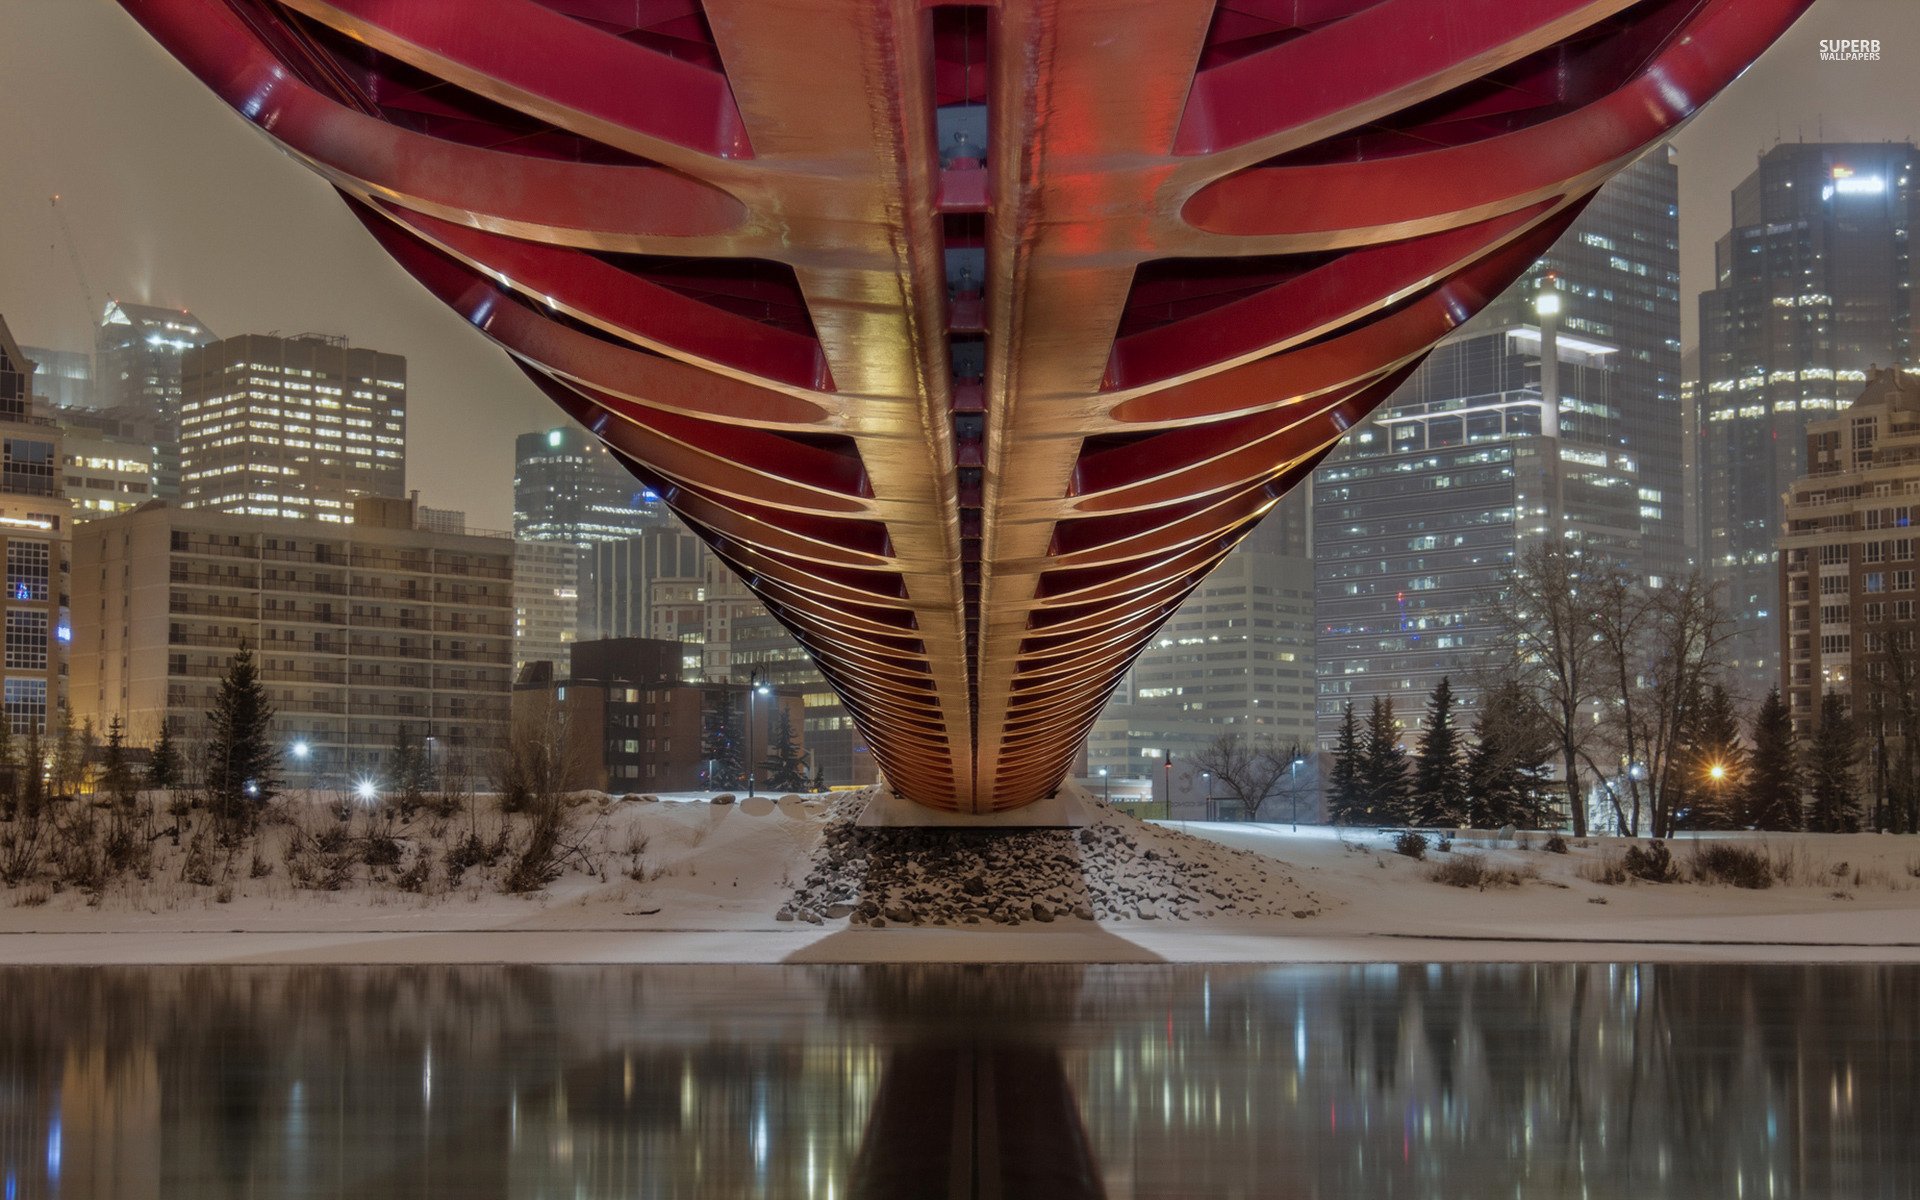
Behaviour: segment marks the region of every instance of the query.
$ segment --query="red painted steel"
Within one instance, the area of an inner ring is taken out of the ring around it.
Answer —
[[[1611,173],[1671,132],[1781,34],[1811,0],[1007,0],[969,5],[903,0],[120,0],[163,45],[245,117],[334,184],[395,260],[507,352],[560,407],[590,427],[733,566],[817,659],[902,794],[933,807],[989,812],[1028,804],[1053,789],[1124,668],[1206,572],[1448,333],[1527,268]],[[945,105],[971,133],[942,147],[936,110]]]

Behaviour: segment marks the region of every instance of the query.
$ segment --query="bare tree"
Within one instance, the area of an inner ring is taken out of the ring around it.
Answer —
[[[1588,824],[1580,771],[1592,731],[1590,708],[1603,668],[1601,643],[1579,559],[1558,543],[1541,541],[1523,551],[1503,582],[1502,598],[1494,605],[1513,653],[1512,673],[1535,694],[1557,741],[1574,835],[1586,836]]]
[[[1587,586],[1605,683],[1599,726],[1604,764],[1582,754],[1606,789],[1620,835],[1640,836],[1644,817],[1653,837],[1669,836],[1678,798],[1687,791],[1689,756],[1685,753],[1693,708],[1724,669],[1723,652],[1730,626],[1713,586],[1697,572],[1672,586],[1650,591],[1618,569],[1601,574]]]
[[[1875,828],[1897,832],[1920,832],[1920,621],[1909,619],[1893,624],[1884,634],[1876,632],[1865,635],[1876,639],[1868,644],[1865,739],[1871,754],[1876,796],[1872,817]]]
[[[1258,820],[1262,806],[1282,791],[1297,755],[1297,751],[1279,750],[1267,741],[1254,742],[1236,731],[1221,735],[1194,755],[1194,763],[1239,802],[1247,820]]]

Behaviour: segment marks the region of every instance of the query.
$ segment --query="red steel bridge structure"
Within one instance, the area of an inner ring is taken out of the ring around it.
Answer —
[[[1016,809],[1051,793],[1127,665],[1206,572],[1451,330],[1522,274],[1609,176],[1669,134],[1756,58],[1811,0],[824,0],[120,0],[159,42],[231,106],[333,185],[394,259],[493,341],[706,539],[813,656],[858,722],[894,789],[922,805],[977,814]]]

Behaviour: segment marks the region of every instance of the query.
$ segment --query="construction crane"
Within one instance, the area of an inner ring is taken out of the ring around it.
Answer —
[[[50,197],[50,205],[86,305],[89,339],[87,348],[88,362],[88,386],[90,390],[97,385],[98,366],[97,357],[97,340],[92,336],[95,324],[100,320],[101,311],[95,300],[95,296],[74,236],[61,204],[61,195],[56,193]]]

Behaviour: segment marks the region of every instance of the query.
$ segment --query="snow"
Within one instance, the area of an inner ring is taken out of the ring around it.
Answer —
[[[1787,880],[1763,891],[1693,883],[1601,883],[1589,877],[1625,843],[1593,838],[1556,855],[1533,843],[1457,844],[1420,862],[1393,852],[1391,836],[1306,826],[1142,822],[1082,795],[1095,818],[1087,828],[994,834],[852,829],[860,792],[818,797],[771,797],[772,805],[712,804],[703,795],[641,800],[591,796],[575,813],[599,870],[570,870],[537,896],[503,895],[494,874],[480,871],[417,896],[361,876],[336,893],[297,888],[273,851],[267,876],[252,879],[243,861],[228,880],[232,896],[178,880],[178,854],[164,842],[150,882],[118,881],[100,897],[30,888],[0,889],[0,963],[399,962],[798,963],[913,961],[1015,962],[1736,961],[1920,961],[1920,839],[1875,835],[1752,835],[1726,838],[1786,864]],[[1433,866],[1466,853],[1528,876],[1516,886],[1477,891],[1429,880]],[[1683,872],[1691,862],[1692,839],[1669,843]]]

